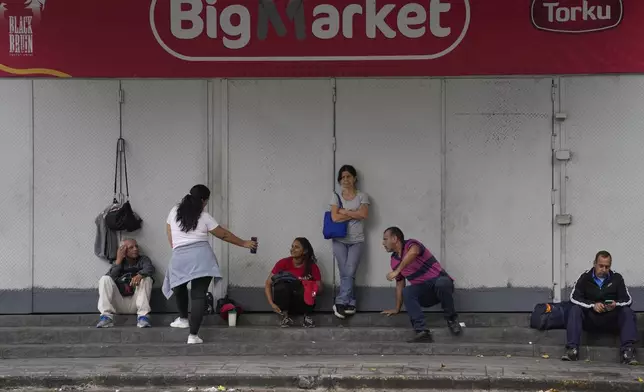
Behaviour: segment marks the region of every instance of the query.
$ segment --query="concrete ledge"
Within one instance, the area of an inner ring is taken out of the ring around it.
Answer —
[[[270,327],[239,326],[233,329],[226,326],[203,326],[199,332],[204,341],[210,343],[224,343],[237,342],[241,344],[290,343],[315,341],[319,344],[338,344],[338,342],[371,344],[378,343],[403,343],[414,335],[410,327],[320,327],[308,329],[294,327],[289,329],[279,328],[275,321]],[[161,326],[150,329],[141,329],[130,325],[106,329],[97,329],[90,326],[64,327],[4,327],[0,332],[0,345],[93,344],[107,343],[112,344],[140,344],[144,343],[155,345],[185,343],[186,339],[185,331]],[[452,336],[444,324],[433,330],[434,340],[439,343],[470,344],[474,345],[493,343],[503,344],[565,346],[566,330],[537,331],[533,329],[517,327],[499,327],[467,328],[458,336]],[[594,335],[584,334],[581,342],[583,346],[606,347],[619,347],[619,337],[615,335]]]
[[[33,309],[31,313],[90,313],[97,312],[98,290],[88,289],[47,289],[37,288],[33,290]],[[174,298],[168,301],[162,293],[160,288],[154,288],[151,297],[151,307],[155,313],[176,313],[177,311]],[[4,313],[4,309],[0,307],[0,313]],[[7,291],[4,295],[8,295]]]
[[[25,314],[32,313],[32,290],[0,290],[0,314]]]
[[[489,343],[456,343],[452,342],[414,345],[398,341],[380,342],[317,341],[275,342],[242,341],[222,342],[208,342],[198,345],[190,345],[183,343],[116,343],[121,338],[114,336],[113,341],[93,344],[18,344],[0,345],[0,349],[3,359],[68,358],[107,358],[198,357],[223,355],[239,357],[266,356],[326,356],[347,357],[368,355],[387,356],[395,355],[404,356],[445,356],[476,357],[480,355],[487,357],[502,356],[510,356],[516,358],[532,358],[537,359],[546,354],[557,361],[565,350],[564,345],[557,345]],[[619,349],[615,347],[583,346],[580,350],[580,358],[584,360],[588,359],[595,362],[616,363],[619,358]]]
[[[0,314],[59,313],[92,313],[97,312],[98,291],[94,289],[55,289],[35,288],[31,290],[0,290]],[[503,288],[457,289],[455,295],[456,309],[460,312],[531,312],[537,303],[550,301],[551,291],[547,288]],[[358,311],[379,311],[395,307],[395,293],[393,288],[385,287],[356,287]],[[255,312],[271,311],[266,301],[263,287],[244,287],[230,286],[228,290],[229,296],[240,303],[246,311]],[[152,293],[151,304],[154,313],[177,313],[174,299],[167,301],[159,288],[154,288]],[[335,292],[333,286],[326,286],[315,308],[319,311],[330,311],[334,302]],[[438,306],[430,310],[441,310]],[[644,304],[644,290],[642,296]]]
[[[272,354],[240,358],[221,353],[206,357],[164,357],[140,359],[123,356],[113,358],[73,359],[52,362],[50,358],[25,360],[5,360],[0,367],[0,389],[25,387],[52,388],[83,386],[88,390],[111,387],[115,389],[141,387],[156,391],[156,387],[179,387],[184,391],[191,387],[239,387],[243,389],[259,387],[262,391],[277,388],[341,390],[356,390],[366,388],[374,390],[404,389],[409,390],[511,390],[529,391],[555,389],[581,391],[641,391],[641,383],[635,380],[644,376],[644,370],[639,367],[624,366],[617,363],[563,362],[558,359],[528,358],[489,356],[485,358],[442,355],[425,356],[391,355],[383,357],[379,355],[351,356],[320,356],[306,355],[295,357]]]
[[[455,293],[455,305],[458,312],[531,312],[537,303],[550,301],[551,295],[551,290],[547,288],[503,288],[457,289]],[[356,294],[358,311],[379,311],[395,307],[395,292],[393,288],[385,287],[356,287]],[[271,311],[264,296],[264,288],[230,286],[228,290],[230,297],[241,303],[248,311]],[[332,287],[326,287],[325,291],[319,300],[319,310],[330,310],[334,302]],[[440,311],[440,307],[436,306],[428,310]]]
[[[97,311],[89,314],[74,314],[8,315],[0,316],[0,327],[92,327],[96,325],[99,316]],[[410,328],[410,322],[408,316],[403,313],[393,317],[382,316],[379,312],[361,312],[345,320],[340,320],[329,312],[325,313],[317,312],[313,316],[318,327],[385,327],[392,328],[397,327]],[[469,327],[529,327],[529,313],[461,313],[458,318]],[[258,326],[275,327],[277,318],[276,314],[272,312],[241,313],[238,318],[238,326]],[[152,313],[151,320],[154,327],[167,327],[176,317],[177,313]],[[426,320],[429,327],[445,327],[445,321],[440,311],[435,313],[426,313]],[[116,315],[115,320],[116,326],[134,326],[136,322],[136,315]],[[215,315],[204,317],[204,325],[226,325],[222,318]],[[644,313],[639,321],[643,322]]]
[[[205,387],[221,385],[228,387],[285,388],[308,389],[345,389],[349,390],[362,389],[384,390],[393,389],[428,390],[487,390],[496,389],[531,390],[562,389],[569,390],[572,386],[576,392],[587,391],[641,392],[641,383],[631,380],[607,380],[587,378],[583,379],[564,379],[560,377],[520,376],[464,376],[433,374],[422,376],[400,376],[396,375],[378,376],[350,376],[332,375],[310,376],[280,375],[207,375],[203,374],[182,376],[178,375],[99,375],[89,376],[12,376],[0,378],[0,388],[60,388],[65,386],[134,387],[185,387],[190,386]]]
[[[99,297],[96,289],[55,289],[35,288],[31,290],[0,290],[0,314],[61,313],[97,313],[96,304]],[[457,312],[531,312],[535,304],[551,301],[551,290],[547,288],[528,288],[499,287],[495,288],[457,289],[455,295]],[[395,300],[394,288],[384,287],[357,287],[358,311],[365,312],[374,312],[393,307]],[[248,312],[263,312],[270,311],[265,299],[263,287],[245,287],[229,286],[229,295],[241,304]],[[167,301],[159,288],[154,288],[152,296],[152,308],[155,313],[177,313],[174,300]],[[334,288],[327,285],[318,302],[317,311],[330,311],[334,301]],[[628,288],[633,298],[633,310],[644,311],[644,287]],[[570,290],[566,289],[563,298],[567,300]],[[429,310],[441,311],[437,306]]]

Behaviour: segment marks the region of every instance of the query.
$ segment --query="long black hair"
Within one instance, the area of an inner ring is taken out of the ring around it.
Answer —
[[[204,202],[210,198],[210,190],[205,185],[199,184],[192,187],[189,194],[186,195],[179,204],[177,210],[176,219],[182,231],[187,232],[196,229],[199,219],[204,208]]]
[[[315,255],[314,250],[310,242],[307,238],[303,237],[296,237],[295,241],[299,242],[303,249],[303,257],[305,268],[304,276],[308,277],[312,276],[312,264],[318,263]]]

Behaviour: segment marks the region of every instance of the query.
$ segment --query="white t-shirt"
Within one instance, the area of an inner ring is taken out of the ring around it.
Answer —
[[[167,224],[169,224],[171,229],[172,241],[173,249],[182,246],[202,241],[208,241],[209,237],[209,232],[219,226],[215,219],[208,213],[203,211],[199,219],[196,229],[188,232],[182,231],[176,219],[177,211],[177,206],[174,206],[170,212],[167,219]]]

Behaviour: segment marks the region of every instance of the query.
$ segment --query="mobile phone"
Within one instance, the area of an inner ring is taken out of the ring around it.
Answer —
[[[609,300],[605,300],[604,303],[607,304],[611,304],[615,301]]]
[[[252,254],[256,254],[257,252],[257,248],[253,249],[251,249],[250,252]],[[251,241],[256,242],[257,242],[257,237],[251,237]]]

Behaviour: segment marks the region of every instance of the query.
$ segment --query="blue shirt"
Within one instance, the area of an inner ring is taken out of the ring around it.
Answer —
[[[606,279],[607,278],[600,278],[596,276],[594,270],[593,271],[593,278],[596,284],[597,284],[601,289],[603,285]]]

